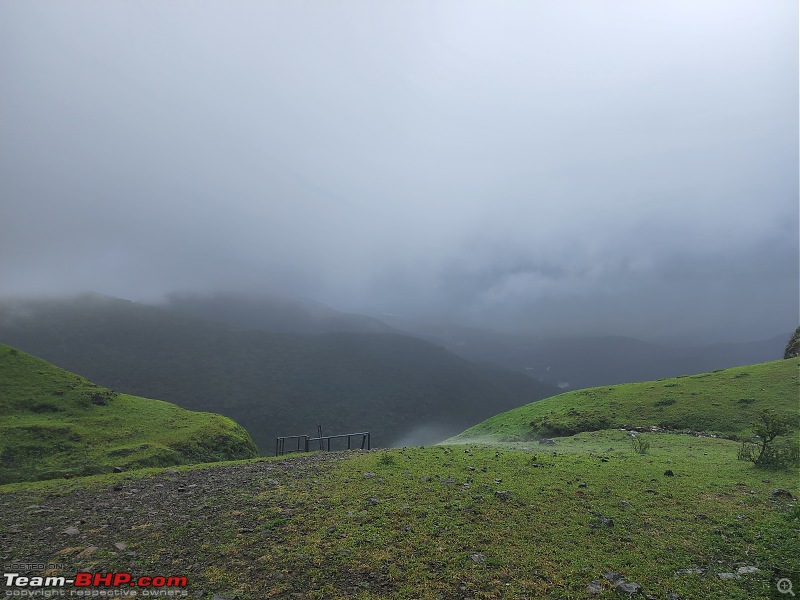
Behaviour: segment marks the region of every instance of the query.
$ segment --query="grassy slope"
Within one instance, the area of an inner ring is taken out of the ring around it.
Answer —
[[[0,483],[107,472],[115,466],[129,468],[244,458],[255,455],[256,449],[246,432],[230,419],[214,414],[190,412],[170,403],[111,392],[80,377],[8,346],[0,345],[0,455]]]
[[[570,435],[578,432],[630,426],[666,426],[671,428],[697,430],[734,438],[749,437],[751,424],[758,412],[766,408],[788,411],[799,409],[798,367],[800,359],[790,359],[657,381],[587,389],[565,393],[497,415],[468,429],[449,441],[456,442],[469,440],[522,441],[544,436]]]
[[[305,464],[306,457],[207,467],[200,473],[181,468],[179,474],[123,474],[70,482],[65,489],[46,483],[0,487],[0,506],[20,508],[6,515],[14,532],[7,549],[12,556],[32,556],[66,565],[63,572],[133,570],[140,575],[169,574],[188,576],[190,596],[209,599],[215,594],[247,600],[289,597],[293,593],[305,598],[590,598],[586,585],[598,579],[606,591],[612,588],[602,575],[613,570],[657,597],[750,599],[770,597],[776,577],[800,573],[799,514],[795,501],[771,494],[776,487],[797,492],[797,472],[764,472],[736,459],[736,442],[679,435],[646,434],[653,443],[648,455],[633,454],[622,431],[603,431],[558,440],[555,452],[521,446],[442,446],[351,454],[343,459]],[[72,537],[37,534],[45,526],[57,531],[75,525],[82,533]],[[86,504],[129,507],[123,512],[68,510]],[[756,566],[759,571],[729,581],[717,574],[735,572],[739,566]],[[128,543],[126,552],[117,551],[114,542]],[[702,569],[703,573],[680,573],[684,569]],[[601,523],[600,516],[614,521],[612,526]],[[20,509],[35,503],[36,511]]]

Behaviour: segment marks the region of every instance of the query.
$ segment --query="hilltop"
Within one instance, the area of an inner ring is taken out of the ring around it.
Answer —
[[[658,427],[669,430],[692,430],[736,439],[748,436],[751,424],[758,413],[766,408],[784,411],[798,411],[798,367],[800,359],[789,359],[655,381],[593,388],[565,393],[497,415],[468,429],[450,440],[456,442],[471,440],[522,441],[554,436],[573,435],[581,432],[626,427]]]
[[[0,302],[0,339],[108,387],[143,396],[161,398],[188,409],[223,413],[246,428],[263,453],[273,451],[276,436],[314,433],[319,423],[327,434],[371,430],[374,444],[382,446],[438,442],[491,415],[554,394],[557,390],[531,378],[496,367],[468,362],[433,344],[401,334],[344,332],[313,335],[275,333],[245,329],[132,302],[96,296],[86,296],[69,299]]]
[[[3,416],[0,426],[0,483],[84,475],[109,472],[115,467],[130,469],[253,457],[258,452],[246,432],[230,419],[214,414],[192,412],[166,402],[117,393],[9,346],[0,345],[0,412]]]

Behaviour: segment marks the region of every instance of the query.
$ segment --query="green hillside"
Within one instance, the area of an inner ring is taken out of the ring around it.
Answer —
[[[244,429],[229,419],[216,414],[192,412],[166,402],[117,393],[9,346],[0,345],[0,483],[110,472],[115,467],[126,469],[234,459],[256,456],[256,448]]]
[[[492,415],[556,393],[556,389],[520,374],[466,361],[432,344],[405,335],[356,333],[330,333],[322,335],[295,335],[246,330],[128,301],[86,295],[74,299],[0,302],[0,341],[22,349],[105,386],[141,396],[159,398],[189,409],[225,414],[246,428],[263,453],[274,450],[276,436],[315,433],[319,423],[327,434],[371,430],[373,443],[383,446],[438,442]]]
[[[449,441],[454,442],[469,440],[524,441],[543,437],[568,436],[581,432],[624,427],[657,427],[678,430],[694,430],[731,438],[749,437],[751,423],[759,412],[767,408],[783,411],[798,411],[799,407],[798,367],[800,359],[788,359],[766,363],[656,381],[585,389],[562,394],[497,415],[468,429]]]

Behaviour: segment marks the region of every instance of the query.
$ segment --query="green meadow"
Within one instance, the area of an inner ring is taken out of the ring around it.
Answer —
[[[557,395],[495,416],[468,429],[450,440],[521,441],[607,429],[657,426],[669,430],[688,430],[737,439],[748,438],[753,421],[763,409],[797,412],[800,407],[800,388],[798,384],[798,358],[765,363],[655,381],[584,389]]]
[[[246,431],[230,419],[214,414],[188,411],[170,403],[118,393],[94,384],[81,377],[11,347],[0,345],[0,456],[0,483],[111,472],[115,466],[125,469],[251,457],[257,452]]]

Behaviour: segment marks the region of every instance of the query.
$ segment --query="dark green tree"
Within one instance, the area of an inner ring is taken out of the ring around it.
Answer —
[[[794,334],[787,344],[784,355],[784,359],[794,358],[800,356],[800,327],[799,325]]]

